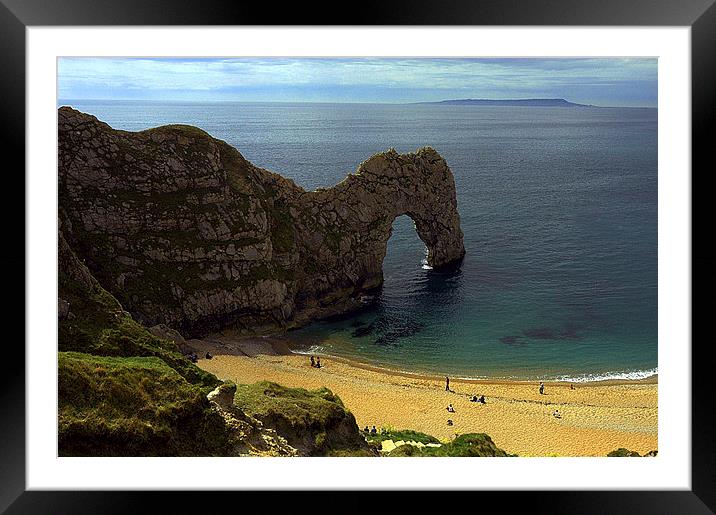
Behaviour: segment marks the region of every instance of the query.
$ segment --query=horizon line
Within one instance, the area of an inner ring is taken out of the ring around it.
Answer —
[[[562,100],[585,107],[602,108],[658,109],[658,105],[653,106],[649,105],[610,105],[580,104],[558,97],[500,98],[496,99],[478,98],[470,98],[415,101],[390,102],[374,101],[315,101],[299,100],[295,101],[289,100],[217,100],[205,99],[201,100],[193,99],[153,99],[131,98],[61,98],[57,97],[58,104],[64,101],[101,102],[111,102],[115,101],[126,102],[176,103],[231,103],[254,104],[333,104],[394,105],[438,104],[444,102],[468,100],[486,101],[519,101],[542,100]],[[511,106],[515,107],[547,107],[545,106]],[[469,107],[486,107],[482,106],[466,106]]]

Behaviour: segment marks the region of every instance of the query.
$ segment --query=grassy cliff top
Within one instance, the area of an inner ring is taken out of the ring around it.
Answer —
[[[481,433],[471,433],[458,436],[452,441],[439,447],[424,447],[420,448],[409,445],[401,445],[389,453],[388,456],[393,457],[508,457],[513,456],[498,448],[487,434]]]
[[[160,456],[223,455],[227,452],[229,436],[221,416],[212,410],[203,387],[190,383],[159,357],[106,357],[74,352],[60,352],[58,356],[58,434],[60,455],[89,455],[122,456],[155,455]]]

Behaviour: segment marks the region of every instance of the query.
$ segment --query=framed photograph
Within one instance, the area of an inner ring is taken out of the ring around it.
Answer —
[[[331,491],[350,495],[379,490],[462,491],[515,501],[538,513],[712,513],[716,508],[703,337],[693,334],[692,249],[693,168],[713,167],[707,140],[713,130],[716,10],[711,0],[676,6],[665,0],[593,3],[500,1],[362,5],[349,25],[295,8],[273,13],[266,8],[218,2],[100,4],[78,0],[53,3],[1,0],[0,15],[6,145],[26,174],[7,172],[14,202],[6,202],[9,280],[26,301],[8,306],[7,322],[23,318],[24,354],[8,343],[1,409],[3,423],[1,509],[11,513],[134,512],[145,497],[201,510],[203,495],[247,495],[269,503],[268,491]]]

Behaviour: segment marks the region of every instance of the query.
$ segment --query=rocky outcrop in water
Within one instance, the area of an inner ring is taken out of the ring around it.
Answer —
[[[427,263],[435,268],[457,266],[465,253],[457,208],[453,176],[445,160],[434,150],[427,147],[403,156],[392,150],[372,156],[335,187],[307,192],[292,181],[252,165],[234,148],[194,127],[171,125],[134,133],[116,130],[91,116],[63,106],[58,115],[59,169],[59,215],[64,239],[105,289],[112,293],[134,317],[148,327],[163,324],[190,336],[229,327],[245,332],[273,331],[301,325],[311,320],[359,308],[363,296],[382,286],[382,264],[394,218],[408,214],[427,249]]]

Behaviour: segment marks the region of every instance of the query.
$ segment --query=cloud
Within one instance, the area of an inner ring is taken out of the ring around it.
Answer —
[[[427,100],[439,99],[441,94],[463,92],[468,96],[480,96],[481,92],[508,91],[513,95],[522,93],[532,95],[579,87],[595,87],[612,88],[618,97],[618,90],[638,84],[646,85],[656,93],[657,59],[615,59],[611,58],[557,59],[512,58],[507,59],[357,58],[214,58],[208,59],[152,58],[60,58],[58,66],[58,85],[60,98],[81,98],[76,95],[89,95],[93,98],[121,98],[121,94],[133,96],[175,98],[252,100],[262,96],[268,101],[278,91],[303,91],[304,97],[311,90],[320,91],[329,102],[332,95],[342,97],[346,90],[353,90],[361,102],[360,90],[371,91],[372,100],[397,101],[396,90],[422,91],[423,97],[433,90],[433,98],[419,98]],[[406,101],[415,101],[414,95],[406,94]]]

